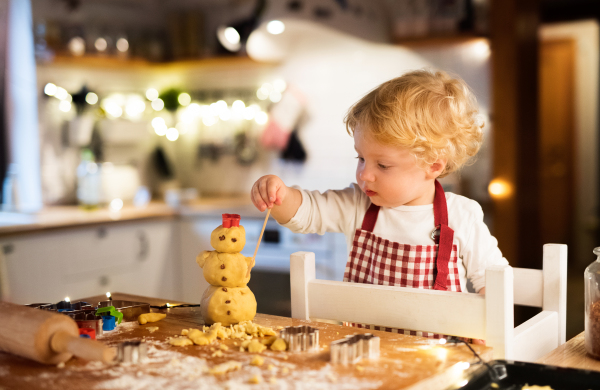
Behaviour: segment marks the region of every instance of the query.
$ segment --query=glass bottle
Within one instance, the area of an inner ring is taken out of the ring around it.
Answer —
[[[101,177],[99,164],[95,163],[93,153],[87,149],[83,149],[81,157],[81,161],[77,169],[77,199],[80,206],[87,209],[93,209],[99,206],[101,199]]]
[[[586,268],[584,274],[585,296],[585,347],[588,354],[597,359],[600,359],[600,247],[596,247],[593,252],[598,258]]]

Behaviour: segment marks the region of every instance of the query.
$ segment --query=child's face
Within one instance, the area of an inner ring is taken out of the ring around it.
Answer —
[[[384,207],[397,207],[403,205],[423,205],[432,203],[435,192],[434,180],[440,174],[434,168],[426,169],[418,166],[415,158],[406,148],[390,146],[379,143],[368,133],[364,132],[359,125],[355,128],[354,133],[355,148],[358,154],[358,161],[356,173],[357,183],[374,204]]]

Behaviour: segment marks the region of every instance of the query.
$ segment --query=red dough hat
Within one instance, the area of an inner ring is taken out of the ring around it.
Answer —
[[[241,218],[240,215],[236,214],[222,214],[222,226],[225,228],[235,227],[239,227],[239,223]]]

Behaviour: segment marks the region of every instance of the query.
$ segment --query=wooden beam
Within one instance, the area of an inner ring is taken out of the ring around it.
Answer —
[[[542,244],[539,238],[539,201],[538,94],[538,48],[539,0],[492,0],[490,10],[490,31],[492,54],[493,109],[491,118],[493,125],[493,177],[510,183],[512,190],[512,195],[501,199],[495,198],[493,231],[499,242],[499,247],[512,266],[540,269],[542,264]]]

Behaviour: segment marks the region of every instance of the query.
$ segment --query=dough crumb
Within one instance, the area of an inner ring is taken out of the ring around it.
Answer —
[[[287,367],[283,367],[281,371],[283,373],[281,374],[285,374],[289,373],[289,368]]]
[[[263,365],[264,361],[264,358],[259,355],[254,355],[250,363],[250,365],[256,366],[260,366]]]
[[[182,329],[181,334],[183,336],[185,336],[189,334],[189,329]]]
[[[492,382],[491,387],[496,389],[500,387],[499,386],[497,383],[493,383]]]
[[[213,375],[223,374],[229,372],[229,371],[233,371],[241,369],[242,365],[242,363],[241,362],[233,361],[230,361],[223,363],[213,367],[213,368],[209,370],[209,373]]]
[[[357,365],[355,366],[357,371],[361,372],[364,371],[364,367],[360,366],[361,365]]]
[[[269,364],[267,367],[267,370],[271,371],[275,369],[273,368],[275,368],[273,364]]]
[[[269,380],[269,383],[273,384],[277,383],[277,381],[275,377],[271,377]]]
[[[278,338],[275,336],[270,336],[265,339],[261,340],[261,344],[262,343],[265,345],[269,346]]]
[[[260,384],[263,380],[261,375],[260,374],[256,374],[250,378],[248,382],[251,384]]]
[[[246,350],[244,348],[240,346],[239,350],[240,352],[244,352]]]
[[[276,340],[271,344],[270,349],[274,351],[283,351],[287,350],[287,345],[285,340],[279,338],[279,339]]]
[[[219,348],[221,349],[219,350],[225,351],[229,349],[227,345],[223,344],[220,344]]]
[[[215,351],[211,356],[214,357],[221,357],[223,356],[223,352],[220,350]]]
[[[138,316],[138,323],[141,325],[145,324],[149,322],[156,322],[165,318],[167,314],[161,313],[145,313]]]
[[[332,373],[328,373],[326,376],[330,381],[334,383],[337,382],[337,377]]]
[[[61,369],[65,367],[65,362],[61,362],[57,364],[57,368]]]
[[[169,344],[175,346],[184,346],[193,345],[193,343],[189,338],[185,337],[175,337],[177,338],[172,338],[169,340]]]
[[[151,333],[152,333],[159,329],[159,327],[147,327],[146,330],[147,330]]]
[[[286,355],[284,355],[283,358],[284,360],[288,360],[288,356]]]
[[[261,343],[257,340],[253,340],[248,344],[247,350],[251,353],[259,353],[263,352],[266,348],[266,346]]]

